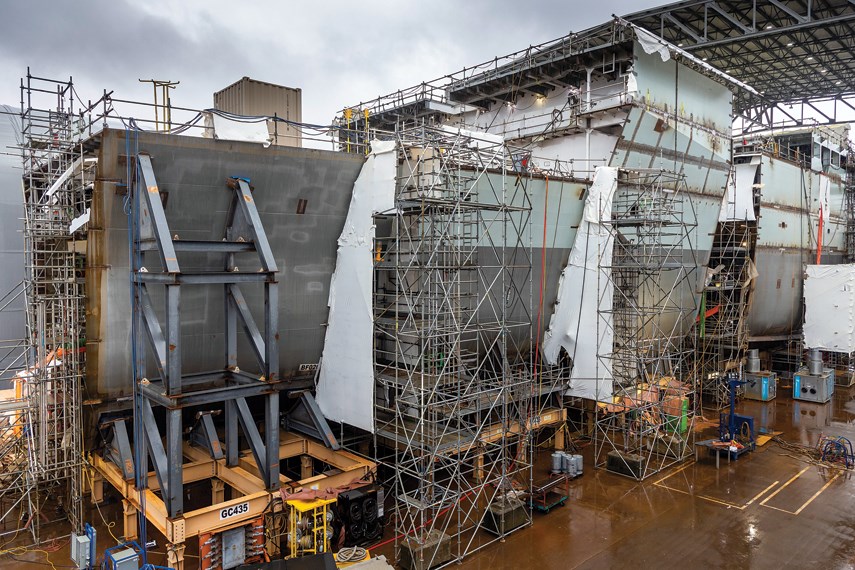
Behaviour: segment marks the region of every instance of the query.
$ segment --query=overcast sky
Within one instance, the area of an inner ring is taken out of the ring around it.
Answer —
[[[83,99],[97,99],[105,89],[115,91],[114,98],[151,101],[151,87],[137,83],[139,78],[181,81],[171,98],[174,105],[195,108],[212,107],[212,93],[244,76],[303,89],[303,122],[328,124],[339,108],[445,75],[465,67],[607,21],[613,13],[621,15],[662,4],[659,0],[540,1],[436,0],[425,2],[374,0],[359,3],[328,0],[307,2],[267,0],[240,2],[229,0],[150,0],[131,2],[120,0],[21,0],[4,2],[0,28],[0,103],[19,104],[19,79],[30,67],[33,75],[62,79],[73,76],[77,91]]]

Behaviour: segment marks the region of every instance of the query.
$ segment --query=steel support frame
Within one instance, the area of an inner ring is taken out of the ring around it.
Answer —
[[[149,486],[149,464],[153,469],[167,516],[172,519],[183,516],[183,472],[185,465],[183,439],[183,410],[189,406],[221,404],[226,408],[225,455],[227,466],[237,466],[240,452],[238,425],[244,432],[266,491],[275,491],[280,486],[279,463],[278,284],[275,279],[277,267],[252,196],[248,179],[228,179],[227,186],[234,193],[222,241],[194,241],[189,248],[172,237],[150,155],[141,153],[136,156],[137,177],[133,202],[133,232],[132,265],[134,297],[136,416],[142,423],[137,432],[141,447],[136,468],[136,483],[139,490]],[[223,284],[226,329],[224,368],[216,372],[184,376],[181,367],[181,332],[180,311],[182,286]],[[200,272],[182,272],[176,251],[221,253],[225,258],[223,265]],[[262,282],[264,290],[264,321],[261,327],[256,324],[239,284],[246,282]],[[244,328],[259,370],[258,376],[238,370],[237,338],[238,320]],[[234,252],[256,251],[260,267],[259,271],[241,272],[234,264]],[[264,431],[260,432],[246,399],[255,396],[264,397]],[[163,287],[165,323],[159,321],[148,287]],[[153,354],[159,378],[148,379],[146,369],[146,346]],[[156,409],[162,409],[165,417],[165,431],[158,425]],[[150,252],[158,258],[160,270],[153,270],[145,266],[156,262],[145,252]],[[215,455],[220,442],[211,438],[210,452]],[[207,437],[216,438],[209,425]]]
[[[241,525],[260,516],[268,507],[276,492],[268,490],[250,451],[241,452],[235,466],[229,466],[224,459],[214,460],[206,450],[184,443],[182,451],[188,460],[182,468],[183,484],[209,479],[218,485],[228,485],[241,496],[184,513],[180,518],[170,517],[163,499],[156,494],[160,490],[156,471],[143,474],[148,484],[143,488],[125,478],[120,468],[110,459],[98,454],[93,454],[92,464],[96,474],[117,490],[127,504],[126,509],[140,510],[144,495],[146,519],[173,544],[180,543],[191,537],[207,532],[219,532]],[[376,464],[357,455],[343,450],[334,451],[307,438],[285,431],[274,456],[279,460],[305,456],[314,458],[335,468],[336,473],[329,475],[315,475],[295,481],[283,475],[278,476],[279,485],[293,492],[306,488],[337,488],[363,479],[376,470]],[[218,517],[221,508],[249,502],[248,512],[223,521]]]

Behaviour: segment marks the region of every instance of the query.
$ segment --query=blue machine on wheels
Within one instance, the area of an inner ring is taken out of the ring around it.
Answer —
[[[734,372],[729,372],[727,376],[729,393],[729,410],[727,414],[720,414],[719,434],[720,440],[724,442],[737,442],[741,446],[732,446],[728,449],[731,459],[735,459],[744,453],[756,450],[756,435],[753,417],[735,413],[735,400],[737,387],[755,382],[755,380],[743,380]]]

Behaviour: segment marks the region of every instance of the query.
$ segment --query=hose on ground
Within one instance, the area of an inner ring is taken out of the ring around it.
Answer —
[[[336,562],[342,563],[355,562],[364,560],[367,555],[366,549],[358,546],[350,547],[343,548],[336,553],[335,556]]]

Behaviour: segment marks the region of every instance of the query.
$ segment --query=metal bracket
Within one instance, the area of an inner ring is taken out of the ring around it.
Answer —
[[[197,424],[192,428],[191,435],[191,442],[205,448],[214,460],[224,459],[223,449],[213,422],[212,415],[220,412],[218,411],[206,411],[197,413]]]
[[[236,177],[228,180],[232,200],[226,223],[224,241],[181,241],[171,233],[150,157],[140,152],[137,161],[142,184],[137,186],[134,207],[139,229],[133,243],[132,258],[136,327],[137,370],[134,381],[139,384],[136,421],[142,422],[143,435],[137,443],[147,450],[135,466],[137,487],[144,488],[148,480],[149,460],[153,465],[167,513],[173,519],[183,512],[182,412],[190,406],[225,403],[225,450],[219,438],[210,412],[200,412],[190,433],[193,442],[205,448],[215,460],[226,459],[230,466],[237,464],[240,444],[238,425],[242,428],[267,488],[274,491],[279,485],[279,396],[276,385],[279,381],[278,336],[278,283],[274,280],[277,266],[252,195],[248,179]],[[184,375],[181,366],[181,286],[223,284],[225,304],[225,360],[223,369]],[[205,252],[224,255],[224,264],[186,273],[181,271],[175,251]],[[243,374],[238,369],[237,320],[242,323],[260,369],[258,374]],[[264,283],[264,320],[256,322],[238,285],[245,282]],[[263,436],[244,398],[253,396],[264,397]],[[240,272],[233,262],[236,253],[255,251],[261,270],[250,268]],[[163,321],[159,320],[148,288],[155,285],[163,286],[165,306]],[[157,252],[163,267],[145,270],[141,267],[144,251]],[[154,356],[160,378],[148,379],[145,373],[147,355]],[[158,427],[153,406],[158,406],[157,417],[165,413],[165,426]]]
[[[134,464],[132,448],[130,444],[125,417],[110,421],[109,428],[112,433],[112,439],[106,451],[105,456],[116,465],[122,473],[125,480],[132,480],[134,477]],[[101,427],[107,427],[103,423]]]
[[[284,428],[321,440],[327,447],[337,451],[340,446],[328,423],[310,392],[304,392],[301,396],[296,407],[282,421]]]

